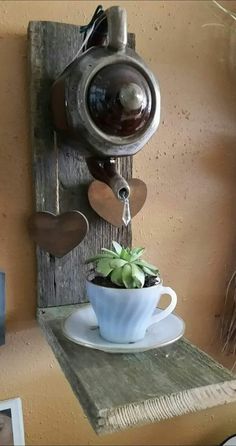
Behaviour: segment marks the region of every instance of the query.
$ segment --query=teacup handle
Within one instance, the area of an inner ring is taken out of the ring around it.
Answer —
[[[151,321],[150,325],[151,325],[160,321],[167,317],[167,316],[173,312],[177,304],[177,296],[175,292],[172,288],[168,287],[163,287],[165,286],[160,285],[161,289],[160,292],[161,296],[165,294],[167,294],[171,297],[171,301],[168,307],[156,315],[154,311],[154,313],[151,319]]]

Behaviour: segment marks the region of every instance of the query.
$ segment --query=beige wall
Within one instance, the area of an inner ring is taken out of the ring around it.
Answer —
[[[209,2],[195,1],[125,1],[118,1],[128,10],[129,30],[136,33],[138,52],[144,57],[160,80],[162,96],[162,116],[160,129],[144,150],[135,157],[135,176],[146,181],[149,193],[145,208],[133,221],[134,243],[147,246],[147,257],[159,266],[165,281],[176,289],[179,295],[178,312],[186,321],[188,338],[229,366],[234,358],[221,356],[219,337],[219,315],[222,311],[225,288],[234,264],[235,226],[235,171],[236,163],[235,140],[235,26],[232,19],[228,18]],[[28,82],[26,72],[26,56],[27,52],[26,31],[29,20],[52,20],[80,24],[88,22],[98,2],[84,1],[1,1],[0,6],[0,86],[1,92],[0,115],[0,220],[1,232],[0,267],[7,272],[7,345],[0,349],[0,399],[20,396],[23,400],[27,444],[187,444],[217,444],[225,437],[236,431],[236,405],[231,405],[110,436],[99,438],[94,434],[61,372],[34,319],[35,305],[35,265],[34,248],[27,234],[26,222],[33,209],[30,144],[29,139]],[[236,10],[236,1],[223,4]],[[113,3],[104,1],[104,8]]]

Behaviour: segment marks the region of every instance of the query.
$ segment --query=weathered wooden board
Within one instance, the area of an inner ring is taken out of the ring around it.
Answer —
[[[30,22],[28,30],[29,50],[29,58],[32,142],[36,200],[36,210],[56,213],[58,209],[63,212],[75,209],[83,212],[89,221],[90,227],[89,233],[79,246],[59,260],[37,247],[38,281],[38,307],[45,307],[70,304],[85,301],[84,286],[87,269],[84,265],[84,260],[103,246],[110,247],[112,239],[127,245],[131,245],[131,227],[115,228],[100,218],[90,207],[87,196],[88,186],[92,180],[84,160],[78,153],[67,147],[58,149],[55,138],[50,110],[50,90],[53,82],[77,53],[82,41],[79,26],[52,22]],[[132,159],[128,157],[119,160],[119,171],[126,179],[130,179],[132,175]],[[134,47],[134,34],[129,34],[129,44]]]
[[[39,321],[45,332],[49,342],[75,394],[78,398],[92,425],[97,433],[104,433],[116,431],[135,425],[139,425],[153,422],[231,402],[236,402],[236,377],[194,346],[184,339],[170,346],[137,354],[111,354],[82,347],[66,339],[63,334],[61,328],[63,319],[69,315],[77,306],[65,306],[58,308],[51,308],[44,310],[39,310]]]

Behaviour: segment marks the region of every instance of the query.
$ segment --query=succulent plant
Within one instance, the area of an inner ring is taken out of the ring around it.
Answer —
[[[146,278],[150,276],[155,277],[159,277],[159,272],[157,268],[151,264],[141,259],[145,248],[135,248],[131,249],[122,247],[118,242],[112,241],[112,250],[102,248],[102,252],[88,259],[85,263],[95,263],[96,267],[95,269],[98,274],[109,279],[113,283],[122,288],[143,288]]]

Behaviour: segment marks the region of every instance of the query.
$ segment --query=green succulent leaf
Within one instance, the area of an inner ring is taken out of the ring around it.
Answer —
[[[132,253],[135,254],[140,253],[138,252],[143,251],[146,249],[142,247],[136,247],[132,249]]]
[[[122,248],[122,251],[120,255],[120,258],[126,260],[126,261],[130,261],[131,256],[129,248]]]
[[[127,262],[126,260],[120,259],[113,259],[111,260],[110,261],[110,265],[112,269],[117,268],[123,267]]]
[[[100,259],[98,262],[96,269],[97,272],[101,274],[105,277],[106,277],[110,274],[113,269],[110,265],[110,259]]]
[[[121,257],[114,251],[104,248],[100,249],[103,251],[104,251],[104,255],[110,256],[112,258],[116,257],[117,258]]]
[[[132,250],[132,254],[130,260],[132,262],[136,260],[141,257],[143,253],[146,250],[143,248],[136,248],[138,249]]]
[[[145,279],[145,275],[141,268],[135,264],[133,263],[131,263],[132,272],[132,276],[133,280],[138,288],[142,288],[144,285]]]
[[[118,268],[117,268],[112,271],[110,278],[113,283],[121,287],[123,286],[122,273],[122,267]]]
[[[116,241],[112,241],[112,244],[116,253],[120,256],[120,255],[122,251],[122,246],[118,243]]]
[[[130,264],[128,262],[127,264],[123,266],[122,271],[122,279],[124,284],[126,288],[133,288],[133,284],[132,269]]]
[[[152,270],[148,268],[143,266],[142,269],[146,275],[152,276],[156,277],[157,275],[157,273]]]
[[[151,269],[153,271],[158,273],[158,271],[157,267],[143,260],[138,260],[134,263],[136,263],[136,265],[143,267],[145,267]]]
[[[94,262],[96,262],[100,259],[111,259],[111,256],[109,256],[106,254],[97,254],[97,255],[86,260],[85,263],[86,264]]]

